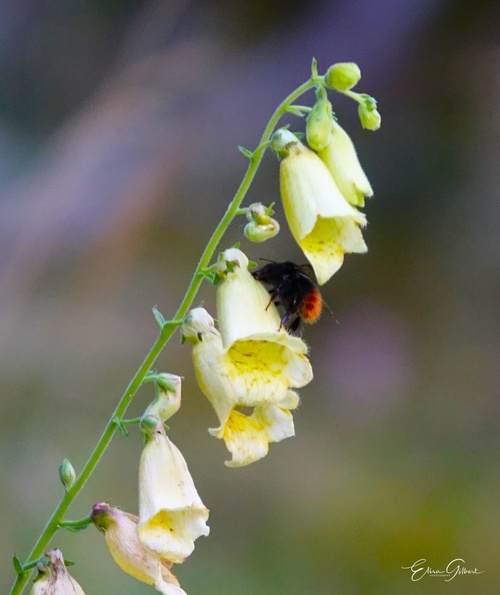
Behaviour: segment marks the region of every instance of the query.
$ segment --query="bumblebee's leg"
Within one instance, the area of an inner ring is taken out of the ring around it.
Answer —
[[[270,304],[274,302],[274,303],[276,306],[280,305],[280,302],[275,300],[277,299],[276,298],[279,294],[279,289],[277,288],[275,288],[269,292],[271,297],[269,302],[266,307],[266,311],[269,308]]]
[[[300,317],[298,314],[296,317],[290,325],[289,330],[292,332],[294,332],[298,330],[300,323]]]

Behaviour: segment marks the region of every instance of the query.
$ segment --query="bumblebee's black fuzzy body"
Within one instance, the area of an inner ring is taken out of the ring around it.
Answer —
[[[252,273],[253,277],[268,287],[270,298],[282,313],[281,325],[291,332],[297,331],[302,320],[308,323],[314,323],[320,317],[323,305],[323,300],[316,282],[313,278],[314,274],[308,265],[298,265],[289,261],[278,263],[273,261]]]

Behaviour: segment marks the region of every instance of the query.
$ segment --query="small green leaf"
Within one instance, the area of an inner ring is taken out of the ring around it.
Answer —
[[[311,107],[290,105],[286,110],[288,112],[298,117],[303,117],[311,111]]]
[[[317,60],[313,57],[311,65],[311,78],[315,78],[318,77],[317,62]]]
[[[157,308],[155,305],[152,309],[155,318],[161,330],[164,326],[166,321],[161,313]]]
[[[69,526],[63,527],[70,532],[77,533],[86,529],[87,529],[88,525],[86,526],[77,526],[73,527]]]
[[[238,146],[238,150],[246,157],[250,160],[252,160],[254,155],[255,154],[251,151],[241,146]]]
[[[89,525],[93,522],[91,517],[89,516],[76,520],[64,520],[59,523],[59,528],[63,528],[71,532],[78,532],[87,529]]]
[[[20,560],[17,556],[18,555],[14,554],[12,561],[15,571],[18,575],[21,575],[25,573],[25,571],[22,564]]]

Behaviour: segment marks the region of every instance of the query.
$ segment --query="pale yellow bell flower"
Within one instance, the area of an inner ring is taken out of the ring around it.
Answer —
[[[298,395],[293,391],[288,391],[287,398],[276,405],[256,406],[250,416],[236,409],[232,409],[224,425],[218,428],[209,430],[211,434],[219,438],[223,438],[229,451],[232,455],[232,459],[225,464],[230,467],[239,467],[247,465],[266,456],[271,442],[278,442],[295,434],[294,428],[293,417],[289,410],[296,408],[299,402]]]
[[[218,428],[209,429],[210,433],[216,437],[224,440],[232,458],[226,465],[232,467],[244,466],[261,459],[267,454],[270,442],[277,442],[294,435],[293,417],[289,411],[298,405],[298,397],[294,391],[288,389],[282,394],[280,385],[273,393],[273,382],[259,381],[260,369],[251,370],[252,365],[250,359],[246,364],[250,369],[242,371],[228,355],[228,351],[224,349],[221,335],[214,327],[213,320],[204,309],[198,308],[190,311],[182,332],[187,335],[186,339],[193,344],[193,363],[200,388],[211,403],[219,419],[220,424]],[[251,416],[242,412],[237,407],[254,407]],[[197,328],[196,333],[190,334],[191,324]],[[205,320],[206,326],[204,331],[199,320]]]
[[[313,267],[315,274],[320,285],[324,284],[342,265],[345,253],[362,253],[368,251],[360,230],[366,223],[365,215],[354,208],[344,198],[323,161],[312,151],[306,147],[288,130],[279,130],[273,137],[273,145],[280,154],[285,154],[280,165],[280,179],[281,193],[285,212],[292,234]]]
[[[39,572],[39,577],[33,585],[29,595],[86,595],[77,582],[69,573],[65,565],[62,552],[58,549],[46,552],[44,556],[46,560],[40,560],[37,564],[37,568]]]
[[[239,249],[225,250],[219,259],[218,272],[223,279],[218,288],[217,300],[220,331],[216,330],[211,316],[202,308],[193,309],[186,318],[181,332],[184,338],[193,344],[193,362],[200,387],[215,409],[221,425],[209,432],[224,440],[233,457],[227,466],[244,466],[267,455],[269,444],[294,435],[293,419],[290,411],[298,405],[298,397],[292,389],[304,386],[312,379],[312,369],[306,356],[307,347],[300,338],[289,335],[281,326],[280,317],[266,290],[248,272],[248,259]],[[253,407],[252,415],[247,415],[237,408]]]
[[[319,156],[326,165],[332,176],[338,188],[346,200],[351,204],[355,206],[364,206],[364,198],[373,196],[373,192],[372,188],[359,162],[355,148],[349,136],[341,126],[333,120],[331,133],[330,142],[325,148],[318,152]]]
[[[138,517],[111,506],[106,503],[102,502],[94,505],[91,513],[91,517],[94,523],[105,535],[105,541],[114,560],[123,571],[140,581],[152,586],[164,595],[186,595],[185,591],[180,587],[177,579],[170,571],[174,563],[163,559],[160,555],[144,546],[139,540],[137,533]]]
[[[209,535],[209,528],[206,523],[210,512],[203,504],[198,494],[184,458],[178,449],[167,437],[162,424],[158,423],[155,429],[151,431],[150,438],[142,452],[139,471],[139,522],[137,533],[142,544],[157,553],[163,558],[175,563],[182,563],[194,550],[194,542],[200,535]]]
[[[281,318],[267,291],[260,282],[256,281],[248,270],[248,260],[245,254],[237,249],[228,249],[219,256],[219,271],[224,277],[217,290],[217,312],[222,341],[228,360],[235,370],[231,378],[233,390],[240,406],[254,406],[268,404],[278,404],[287,397],[289,388],[302,388],[311,381],[313,376],[312,369],[306,356],[307,347],[300,337],[290,335],[281,325]]]

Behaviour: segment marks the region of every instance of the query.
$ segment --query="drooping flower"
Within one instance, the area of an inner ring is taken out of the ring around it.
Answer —
[[[39,575],[30,592],[30,595],[86,595],[77,582],[69,573],[66,568],[62,552],[58,549],[55,550],[47,551],[42,559],[37,563],[37,568]]]
[[[148,433],[149,439],[142,452],[139,473],[139,523],[137,531],[141,543],[167,560],[176,563],[182,563],[194,550],[194,542],[200,535],[209,535],[209,527],[205,524],[210,512],[203,504],[197,492],[183,456],[166,435],[162,423],[158,422]],[[147,431],[147,424],[143,429]]]
[[[140,581],[153,586],[164,595],[186,595],[185,591],[180,587],[177,579],[170,571],[174,563],[166,560],[155,552],[149,549],[140,542],[137,533],[138,517],[111,506],[107,503],[101,502],[94,505],[91,512],[92,521],[105,535],[105,541],[114,560],[123,571]],[[72,592],[66,590],[65,595]]]
[[[193,309],[186,318],[182,330],[183,337],[193,345],[193,361],[200,388],[214,407],[221,425],[209,431],[214,435],[224,440],[233,458],[225,464],[231,466],[244,466],[267,455],[269,444],[294,435],[293,418],[290,411],[298,406],[298,397],[292,389],[304,386],[312,379],[312,369],[306,356],[307,347],[300,338],[289,335],[281,326],[280,317],[266,290],[248,271],[248,258],[236,248],[224,251],[219,261],[219,272],[224,279],[218,287],[217,306],[220,334],[209,314],[202,308]],[[240,408],[254,408],[249,416]]]
[[[355,206],[364,206],[364,198],[373,196],[373,192],[372,188],[359,162],[355,148],[349,136],[341,126],[333,120],[330,142],[324,149],[318,152],[319,156],[326,165],[338,188],[346,200],[351,204]]]
[[[360,228],[366,224],[365,215],[354,208],[344,198],[323,161],[312,151],[306,147],[290,132],[282,129],[273,134],[273,148],[283,156],[280,166],[280,179],[281,191],[285,212],[292,234],[313,267],[319,284],[324,284],[342,265],[345,253],[364,253],[367,249]]]

